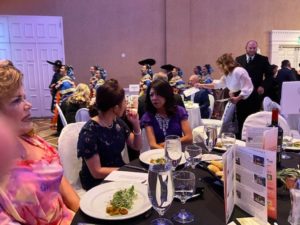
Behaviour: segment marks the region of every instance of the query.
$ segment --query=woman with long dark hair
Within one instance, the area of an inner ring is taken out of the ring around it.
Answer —
[[[166,135],[177,135],[181,137],[181,143],[192,143],[192,134],[190,126],[188,122],[188,114],[184,108],[175,104],[173,91],[171,87],[168,82],[162,79],[158,79],[153,81],[147,91],[146,102],[146,112],[141,119],[141,123],[143,127],[145,127],[148,140],[149,144],[152,149],[156,148],[160,148],[164,147],[164,143]]]

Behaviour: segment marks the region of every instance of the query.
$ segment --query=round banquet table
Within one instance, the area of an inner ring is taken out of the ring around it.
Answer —
[[[188,119],[191,129],[193,129],[199,126],[200,125],[202,125],[201,114],[199,106],[199,104],[195,103],[190,104],[192,105],[186,104],[185,103],[185,107],[188,114]]]
[[[223,187],[216,178],[211,175],[205,168],[199,167],[193,170],[189,169],[194,172],[197,178],[197,187],[204,186],[204,192],[203,196],[188,200],[185,205],[182,205],[179,200],[174,199],[170,207],[167,211],[164,217],[169,219],[182,208],[184,208],[191,212],[195,217],[195,221],[188,224],[195,225],[220,225],[225,224],[224,202],[223,195]],[[84,223],[103,225],[115,224],[130,225],[141,225],[150,224],[150,221],[158,217],[158,213],[152,209],[134,218],[123,220],[109,221],[93,218],[85,214],[79,209],[76,214],[71,224],[74,225],[86,224]],[[287,219],[290,211],[290,200],[288,191],[278,188],[278,216],[277,223],[280,225],[288,225]],[[293,159],[288,160],[282,160],[282,164],[283,168],[290,167],[296,168],[300,161],[300,156],[298,153],[289,152]],[[236,218],[251,216],[239,208],[235,207],[231,220],[232,220],[239,224],[236,220]],[[137,159],[131,162],[130,165],[147,168],[146,166]],[[138,172],[136,169],[132,169],[123,167],[119,170],[127,171]],[[268,220],[273,225],[274,220]],[[174,225],[179,224],[179,223],[173,221]]]

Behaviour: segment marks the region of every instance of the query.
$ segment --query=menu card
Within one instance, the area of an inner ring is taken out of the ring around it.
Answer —
[[[198,88],[192,87],[187,89],[186,89],[183,93],[185,97],[188,97],[192,95],[193,94],[197,93],[199,90]]]
[[[263,149],[270,150],[266,152],[272,151],[276,153],[277,150],[277,144],[278,128],[274,127],[265,127],[261,128],[249,127],[247,130],[246,147],[254,147]],[[277,197],[276,168],[276,154],[275,155],[275,159],[273,158],[267,161],[267,173],[268,203],[268,217],[275,219],[277,219]]]
[[[267,224],[267,209],[268,205],[267,190],[267,167],[269,161],[276,162],[276,152],[268,151],[262,149],[258,149],[249,147],[234,146],[223,154],[224,174],[224,189],[225,209],[226,223],[228,223],[233,211],[235,205],[239,206],[243,210],[262,221],[262,224]]]

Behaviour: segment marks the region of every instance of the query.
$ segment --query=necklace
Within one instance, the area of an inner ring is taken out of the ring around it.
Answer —
[[[104,127],[106,127],[110,129],[113,128],[114,120],[111,124],[107,123],[103,118],[102,119],[100,115],[98,115],[99,121],[101,126],[102,125]]]

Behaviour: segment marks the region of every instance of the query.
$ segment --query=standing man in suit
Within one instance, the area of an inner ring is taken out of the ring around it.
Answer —
[[[271,67],[267,57],[261,55],[257,53],[257,48],[258,44],[255,40],[251,40],[247,42],[245,49],[246,49],[246,53],[236,58],[236,61],[243,67],[247,70],[252,81],[254,88],[253,92],[249,97],[249,112],[254,113],[260,111],[261,106],[263,98],[268,91],[272,88],[272,78]]]

